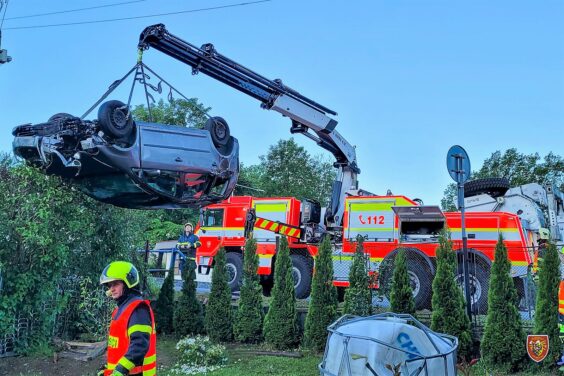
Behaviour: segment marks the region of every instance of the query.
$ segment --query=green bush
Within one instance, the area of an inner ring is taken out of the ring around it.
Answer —
[[[175,306],[174,315],[174,330],[177,335],[183,336],[191,334],[198,334],[203,332],[204,326],[204,318],[202,305],[196,296],[196,276],[195,271],[196,265],[193,260],[189,260],[186,264],[183,274],[183,284],[182,293]]]
[[[226,267],[226,260],[225,249],[221,248],[214,258],[215,263],[213,271],[211,289],[205,313],[205,327],[211,341],[215,343],[231,341],[233,334],[232,324],[231,295],[231,291],[228,284],[228,277]]]
[[[349,314],[361,316],[367,316],[371,314],[372,310],[372,299],[370,287],[370,279],[366,265],[367,263],[367,257],[364,251],[363,243],[364,239],[359,235],[357,238],[357,244],[355,254],[353,258],[353,262],[349,274],[350,287],[345,292],[343,312]]]
[[[194,337],[187,337],[182,339],[177,343],[176,348],[179,352],[179,360],[174,367],[170,370],[168,374],[181,376],[185,375],[202,374],[207,374],[223,367],[228,361],[226,349],[223,345],[212,343],[209,337],[198,336]]]
[[[464,296],[461,289],[456,283],[455,279],[457,266],[457,258],[456,254],[452,249],[452,244],[448,233],[443,232],[439,238],[439,246],[436,253],[436,259],[437,267],[432,286],[433,293],[432,298],[432,308],[431,329],[438,332],[452,335],[458,338],[459,342],[457,354],[462,359],[470,360],[472,353],[472,342],[470,326],[470,320],[465,309],[465,305]]]
[[[169,334],[173,332],[174,292],[174,269],[172,266],[163,282],[163,283],[157,300],[154,307],[155,321],[156,329],[158,333]]]
[[[333,274],[332,251],[329,239],[326,237],[321,244],[316,258],[315,271],[312,283],[312,292],[308,312],[306,317],[304,335],[304,346],[319,352],[323,351],[326,343],[327,335],[327,327],[336,319],[338,302],[336,289],[333,283]]]
[[[243,280],[240,292],[239,304],[233,328],[235,339],[242,342],[255,343],[262,341],[263,314],[262,303],[262,289],[257,271],[259,263],[258,256],[256,252],[257,247],[255,239],[250,239],[246,242],[244,254],[244,261]]]
[[[522,328],[520,316],[516,306],[517,294],[513,281],[510,275],[511,265],[508,259],[507,250],[500,234],[495,250],[494,261],[492,265],[488,295],[488,312],[481,345],[482,357],[486,363],[501,370],[512,371],[519,369],[522,364],[526,352],[525,343],[525,336]]]
[[[404,249],[400,249],[395,258],[394,263],[394,267],[390,297],[391,308],[392,312],[408,314],[415,316],[415,304],[409,278],[407,267],[407,261]]]
[[[298,336],[297,315],[295,303],[295,298],[294,281],[292,275],[292,265],[289,250],[288,243],[285,237],[282,237],[276,254],[276,258],[274,270],[274,283],[270,305],[268,312],[265,318],[263,331],[266,342],[275,348],[281,350],[291,348],[298,343]]]
[[[549,353],[545,359],[540,363],[544,368],[548,368],[554,365],[555,361],[561,356],[561,344],[559,336],[558,307],[559,303],[558,294],[560,279],[560,260],[556,248],[554,244],[548,244],[545,250],[545,253],[539,269],[538,291],[534,321],[534,334],[545,334],[549,336]]]

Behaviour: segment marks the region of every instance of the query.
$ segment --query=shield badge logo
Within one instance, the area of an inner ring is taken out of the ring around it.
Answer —
[[[527,335],[527,351],[529,356],[532,360],[536,362],[540,362],[547,356],[549,349],[549,339],[548,335]]]

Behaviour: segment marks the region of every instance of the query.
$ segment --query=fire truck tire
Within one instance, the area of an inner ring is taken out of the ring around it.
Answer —
[[[470,197],[486,193],[494,198],[499,197],[504,195],[510,187],[509,179],[503,178],[486,178],[482,179],[478,179],[464,183],[464,197]]]
[[[307,298],[310,294],[311,289],[312,273],[312,263],[305,257],[301,255],[291,255],[292,265],[292,275],[294,280],[295,294],[297,299],[303,299]]]
[[[228,283],[231,291],[239,291],[242,279],[243,269],[243,257],[241,254],[234,252],[228,252],[226,255],[226,268],[228,276]]]
[[[469,274],[471,297],[472,313],[477,314],[487,314],[488,302],[489,278],[489,268],[485,267],[478,259],[478,262],[472,261],[469,262]],[[459,283],[464,291],[464,275],[462,263],[459,263],[456,279],[457,283]]]

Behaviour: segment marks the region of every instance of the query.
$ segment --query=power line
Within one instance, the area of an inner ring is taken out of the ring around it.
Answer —
[[[193,9],[165,13],[146,15],[126,17],[119,18],[76,22],[53,24],[42,25],[22,26],[5,28],[5,30],[33,29],[66,26],[89,24],[102,23],[114,22],[127,20],[147,18],[182,14],[199,12],[244,6],[273,1],[271,0],[256,0],[258,1],[245,2],[233,4],[212,7]]]
[[[6,18],[6,20],[11,20],[29,18],[60,14],[83,11],[96,9],[110,7],[123,5],[135,3],[146,1],[147,0],[134,0],[130,1],[109,4],[89,7],[83,8],[79,8],[66,10],[43,13],[28,15],[19,16]]]

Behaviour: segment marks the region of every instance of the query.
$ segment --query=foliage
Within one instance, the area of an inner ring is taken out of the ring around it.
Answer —
[[[432,306],[431,329],[438,332],[452,335],[458,338],[459,344],[457,355],[462,359],[469,359],[471,355],[472,343],[470,324],[470,320],[466,312],[464,297],[462,291],[455,281],[457,262],[456,254],[452,249],[452,244],[450,240],[450,235],[446,232],[442,232],[439,237],[439,246],[436,252],[436,260],[437,266],[435,275],[432,285],[433,292],[432,299]]]
[[[357,244],[355,254],[353,258],[353,262],[349,274],[349,279],[350,287],[346,289],[344,301],[343,313],[361,316],[367,316],[371,314],[372,310],[372,299],[370,287],[370,279],[366,265],[367,263],[367,257],[364,251],[363,241],[364,241],[363,237],[360,234],[357,238]]]
[[[485,160],[480,170],[472,172],[472,179],[495,177],[503,177],[508,178],[512,187],[535,182],[540,184],[549,183],[553,183],[560,187],[560,189],[564,189],[564,158],[551,152],[542,158],[538,153],[528,154],[519,153],[514,147],[505,151],[503,154],[499,151],[492,153],[490,157]],[[456,210],[455,202],[457,193],[456,184],[452,183],[445,189],[443,198],[441,201],[441,206],[443,210],[452,211]]]
[[[174,315],[174,330],[177,335],[183,336],[193,334],[198,334],[202,332],[204,328],[204,318],[202,305],[196,296],[196,276],[195,271],[196,265],[194,261],[190,260],[185,267],[183,274],[183,284],[182,293],[175,306]]]
[[[187,100],[183,99],[176,99],[166,102],[161,99],[157,104],[151,106],[151,112],[152,118],[150,117],[148,109],[145,105],[137,105],[132,111],[133,119],[140,121],[149,121],[171,125],[187,127],[194,127],[203,129],[205,123],[208,118],[206,114],[210,111],[211,107],[206,107],[195,98],[191,98]]]
[[[274,283],[270,305],[268,312],[265,318],[263,331],[266,342],[275,348],[281,350],[290,348],[298,343],[298,337],[297,314],[295,303],[295,298],[294,281],[292,275],[292,266],[287,239],[282,236],[276,255],[276,259],[274,269]]]
[[[96,283],[88,278],[82,278],[79,283],[79,293],[77,297],[77,302],[78,306],[76,311],[78,316],[72,322],[77,333],[81,333],[81,340],[100,341],[107,338],[107,329],[110,323],[111,315],[114,305],[101,289],[96,286]]]
[[[556,247],[554,244],[549,243],[546,248],[544,256],[539,269],[538,291],[534,321],[534,334],[545,334],[549,336],[549,353],[545,359],[540,364],[546,368],[551,367],[560,356],[561,350],[561,344],[559,334],[558,308],[559,304],[558,292],[560,280],[560,261]]]
[[[511,267],[508,256],[501,234],[495,248],[494,260],[491,270],[490,282],[488,294],[488,311],[481,346],[482,356],[485,362],[500,369],[515,371],[523,361],[525,354],[525,336],[522,328],[520,316],[516,306],[517,294],[513,281],[510,275]]]
[[[198,336],[194,337],[187,337],[182,339],[177,343],[176,348],[179,352],[179,361],[170,372],[171,375],[182,375],[205,374],[219,369],[226,365],[228,360],[227,355],[226,348],[222,345],[212,343],[208,337]]]
[[[325,237],[321,244],[316,258],[315,273],[313,277],[311,298],[308,311],[305,322],[304,339],[304,345],[318,352],[324,351],[327,335],[327,328],[335,319],[337,315],[337,308],[338,304],[336,288],[333,284],[333,274],[332,251],[329,238]]]
[[[390,297],[391,308],[392,312],[410,314],[415,316],[415,304],[409,278],[407,266],[406,252],[405,249],[400,249],[397,254],[394,261],[394,267]]]
[[[246,243],[244,253],[243,280],[240,292],[239,304],[233,328],[235,339],[242,342],[258,343],[262,340],[263,313],[262,304],[262,289],[257,271],[259,262],[256,251],[257,247],[255,239],[249,239]]]
[[[156,329],[158,333],[169,334],[173,332],[174,292],[174,268],[171,267],[163,283],[157,300],[154,307],[155,321]]]
[[[212,342],[217,343],[231,341],[233,333],[232,325],[231,292],[228,283],[228,276],[226,268],[226,260],[225,249],[221,248],[214,258],[215,263],[212,276],[211,290],[209,295],[209,299],[206,307],[205,322],[206,330]]]

